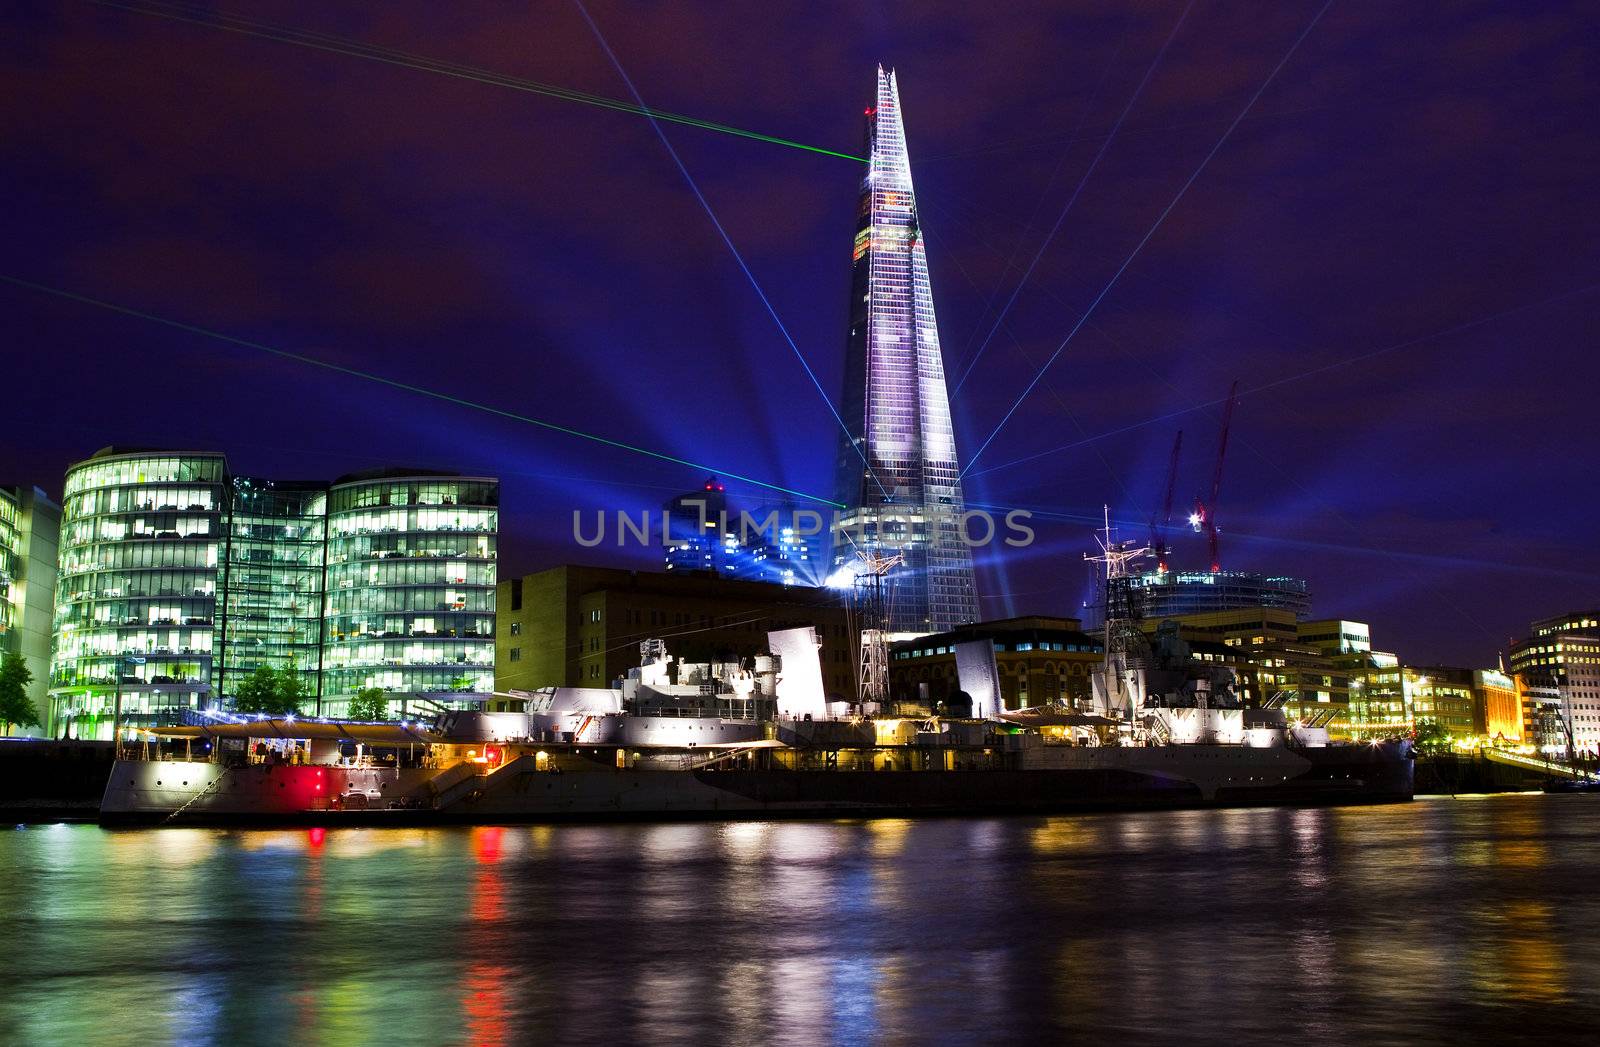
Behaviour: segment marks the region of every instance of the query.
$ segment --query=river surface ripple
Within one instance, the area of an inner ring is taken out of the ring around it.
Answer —
[[[28,826],[0,834],[0,1043],[740,1043],[1353,1043],[1596,1042],[1600,1020],[1600,795],[1431,798],[1389,807],[1193,811],[1042,818],[808,821],[269,831]]]

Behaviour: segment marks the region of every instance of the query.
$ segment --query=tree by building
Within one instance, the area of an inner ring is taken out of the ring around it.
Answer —
[[[388,719],[387,707],[388,704],[384,690],[379,687],[370,687],[360,691],[351,699],[348,713],[350,720],[379,721]]]
[[[1450,735],[1442,724],[1433,720],[1421,720],[1416,723],[1414,741],[1418,752],[1429,754],[1447,751],[1451,745]]]
[[[233,698],[234,710],[243,713],[260,713],[273,716],[298,715],[307,696],[305,687],[298,673],[292,666],[280,669],[260,666],[238,685]]]
[[[10,652],[0,659],[0,724],[4,729],[4,734],[9,735],[13,726],[24,727],[39,726],[40,722],[34,705],[27,692],[33,677],[20,653]]]

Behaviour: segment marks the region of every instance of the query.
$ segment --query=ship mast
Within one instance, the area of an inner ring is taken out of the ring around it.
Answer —
[[[1109,522],[1109,506],[1103,506],[1104,530],[1095,536],[1102,553],[1098,555],[1085,554],[1085,561],[1103,564],[1100,580],[1102,595],[1104,637],[1103,684],[1103,708],[1098,710],[1110,718],[1131,719],[1134,713],[1126,684],[1127,657],[1131,642],[1131,633],[1136,629],[1131,606],[1114,607],[1115,590],[1122,588],[1120,596],[1125,603],[1133,599],[1131,587],[1117,585],[1115,581],[1130,575],[1129,565],[1151,554],[1151,547],[1116,540]]]
[[[882,581],[892,569],[904,562],[904,556],[897,553],[891,556],[869,554],[858,549],[859,564],[856,571],[855,593],[861,621],[858,687],[863,710],[873,705],[880,714],[887,705],[889,690],[888,667],[888,610]]]

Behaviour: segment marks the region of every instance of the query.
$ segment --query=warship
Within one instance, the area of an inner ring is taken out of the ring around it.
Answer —
[[[726,663],[673,662],[663,638],[642,641],[640,663],[609,688],[558,687],[499,695],[521,711],[444,711],[429,722],[377,723],[216,715],[201,723],[148,729],[113,764],[99,813],[103,824],[227,824],[231,823],[384,824],[686,818],[854,817],[1005,814],[1213,806],[1406,802],[1413,797],[1413,756],[1408,739],[1356,743],[1331,740],[1321,718],[1290,722],[1281,708],[1248,707],[1229,668],[1195,658],[1173,623],[1162,623],[1152,638],[1107,610],[1104,661],[1094,674],[1092,702],[1007,710],[1000,697],[992,643],[963,644],[957,653],[961,693],[972,701],[951,715],[893,715],[886,700],[843,707],[824,698],[816,634],[809,626],[768,633],[768,654]],[[863,629],[864,696],[885,698],[883,632]],[[1108,529],[1099,560],[1109,584],[1138,553],[1111,541]]]

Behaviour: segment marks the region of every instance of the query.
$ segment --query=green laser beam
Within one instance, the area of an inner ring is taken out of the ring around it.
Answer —
[[[0,273],[0,281],[31,290],[251,349],[420,395],[604,445],[744,482],[760,487],[842,509],[844,505],[827,498],[760,480],[725,469],[652,450],[394,379],[260,343],[98,299]]]
[[[440,60],[344,38],[218,14],[197,18],[193,12],[103,0],[88,0],[100,6],[386,64],[642,116],[742,138],[863,163],[866,158],[726,124],[655,109],[620,100]]]

